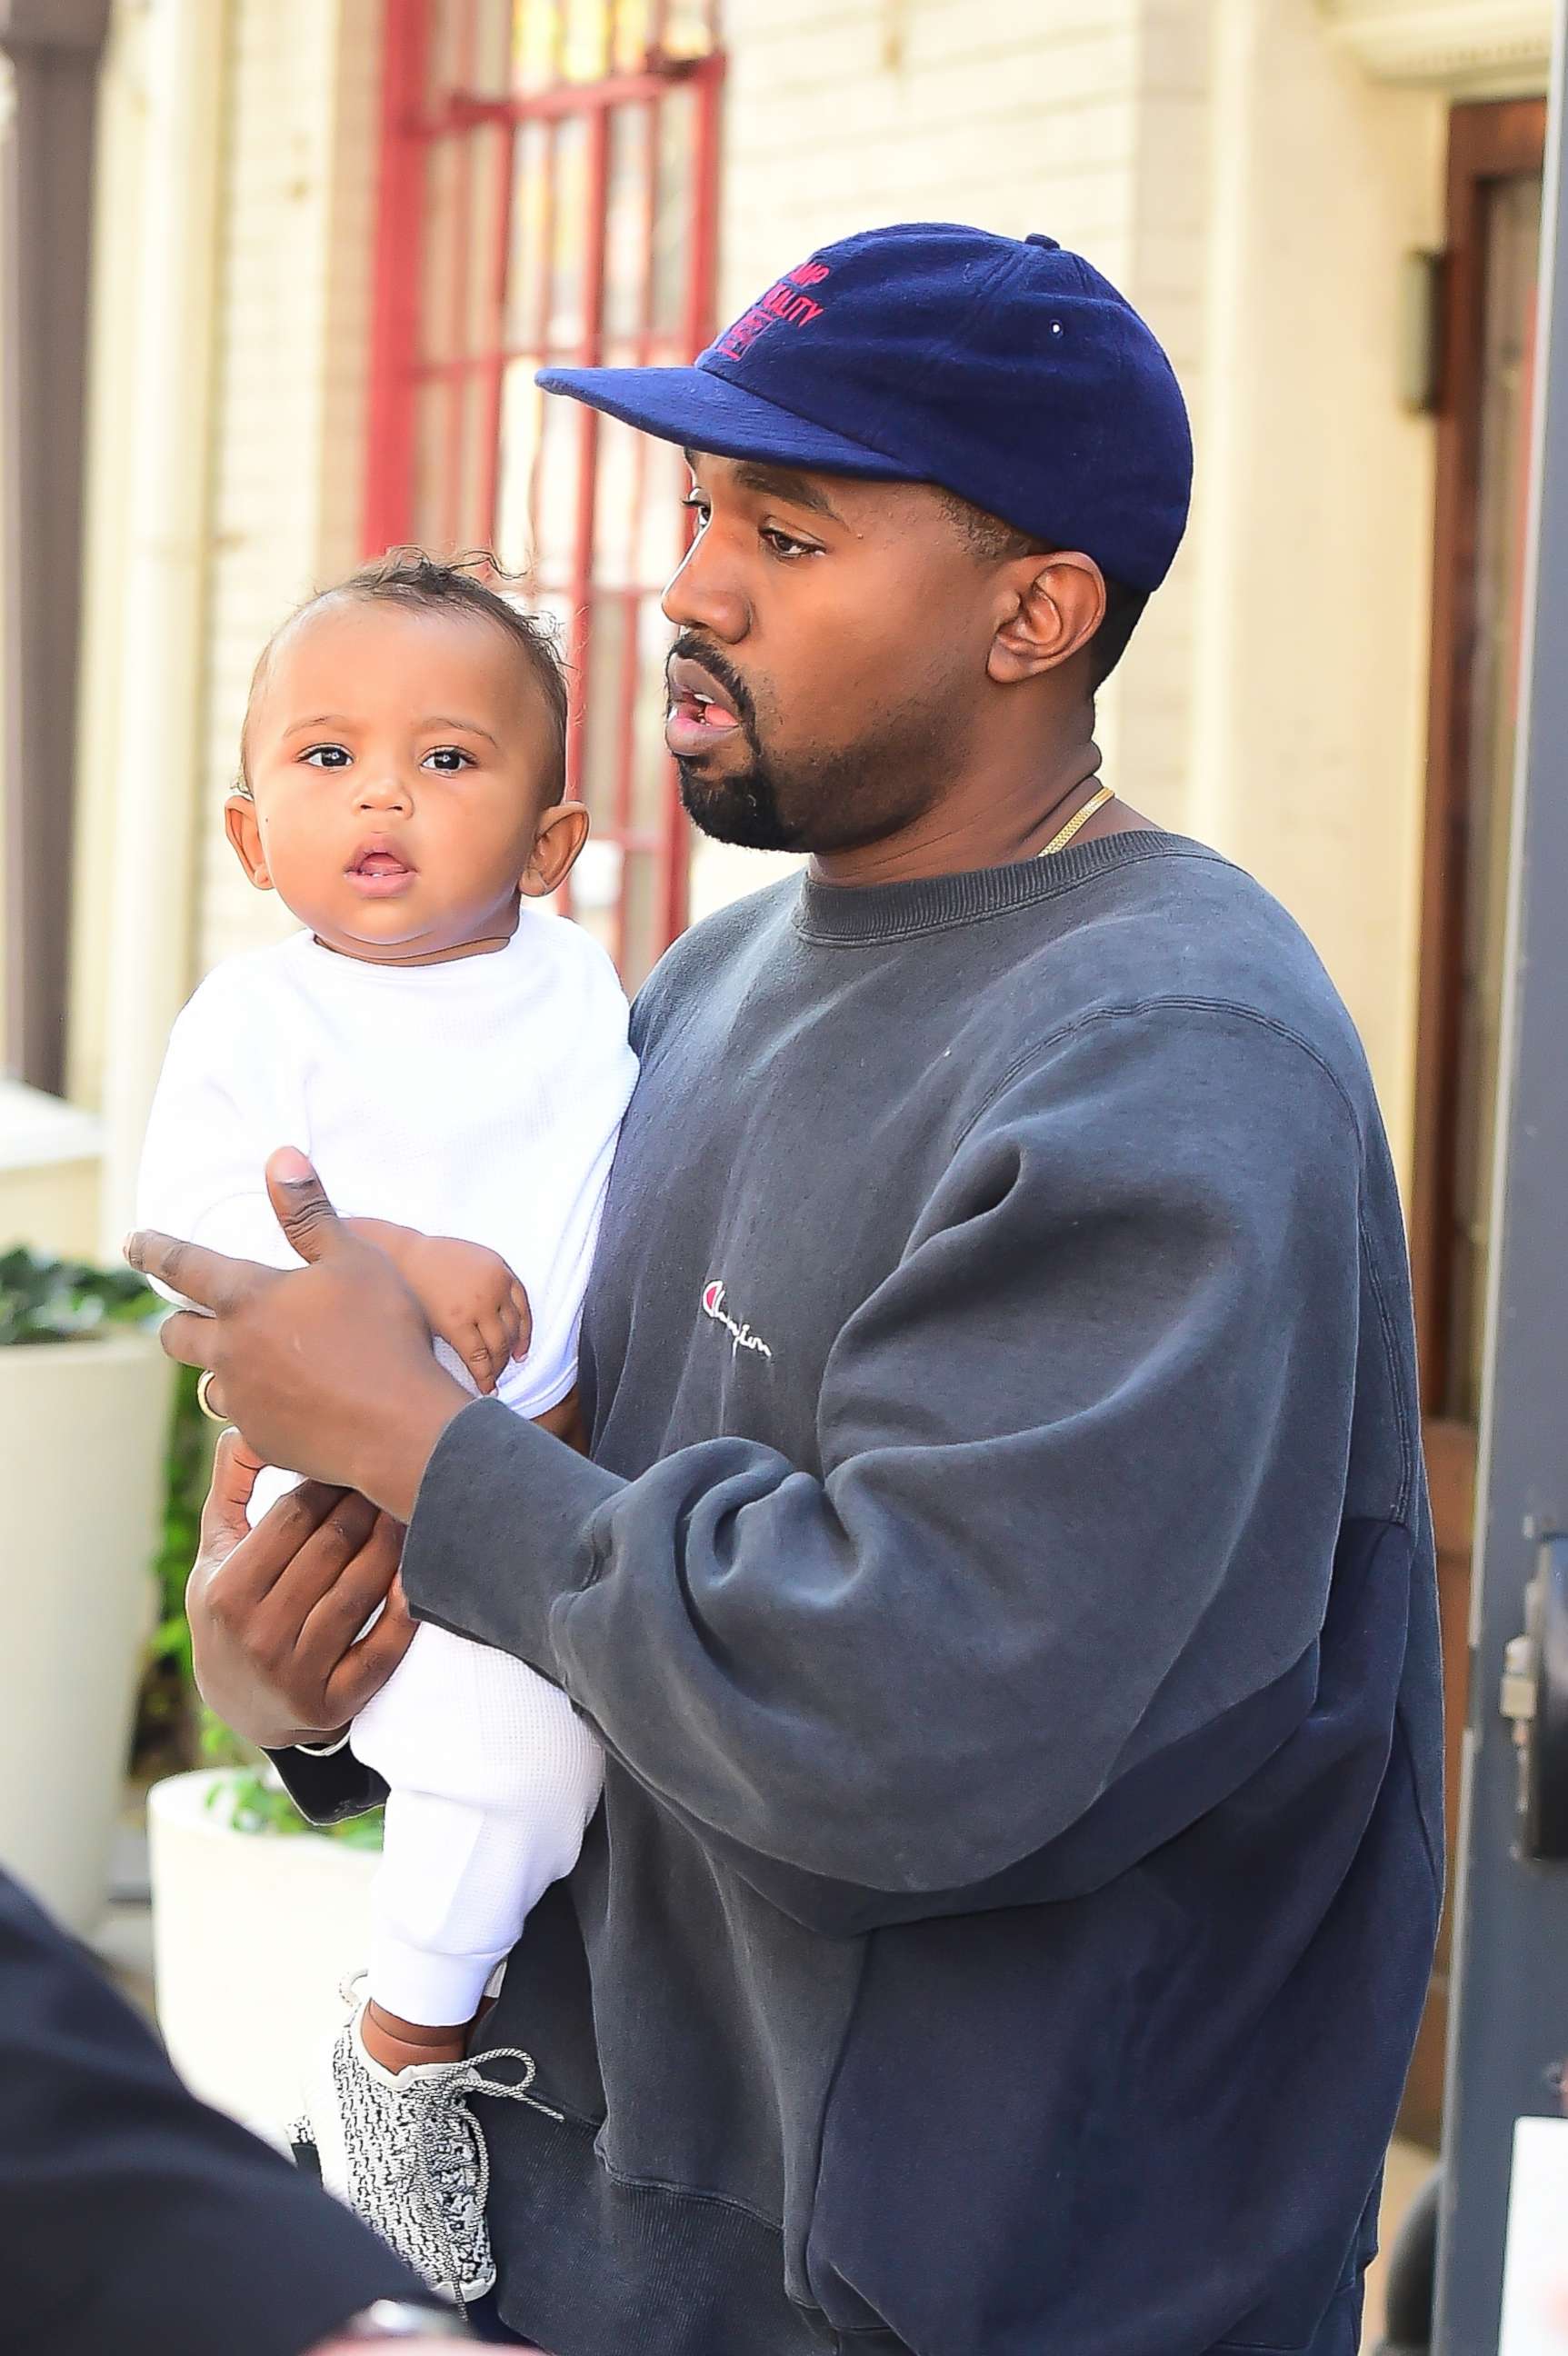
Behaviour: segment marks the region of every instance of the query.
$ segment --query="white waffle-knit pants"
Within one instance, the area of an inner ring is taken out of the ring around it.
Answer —
[[[550,1883],[571,1871],[603,1787],[600,1745],[562,1692],[524,1664],[428,1623],[419,1629],[397,1671],[352,1723],[350,1749],[389,1783],[383,1858],[374,1884],[368,1990],[377,2002],[404,2019],[430,2026],[464,2024],[474,2017],[490,1975],[516,1944],[527,1916]]]
[[[372,1890],[369,1994],[399,2018],[433,2028],[471,2021],[491,1975],[516,1944],[526,1918],[546,1888],[571,1870],[603,1790],[603,1757],[598,1741],[560,1689],[516,1658],[426,1623],[420,1627],[398,1668],[350,1725],[350,1750],[388,1783],[383,1854]],[[252,1526],[296,1478],[271,1466],[261,1474],[248,1509]]]

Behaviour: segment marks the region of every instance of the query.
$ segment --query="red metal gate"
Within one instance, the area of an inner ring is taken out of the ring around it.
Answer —
[[[599,934],[632,985],[686,922],[686,831],[662,738],[662,662],[669,637],[658,597],[685,543],[680,455],[574,403],[540,395],[532,376],[544,364],[656,364],[690,360],[712,334],[721,59],[714,0],[388,0],[365,537],[369,552],[409,541],[439,552],[491,548],[505,569],[528,573],[530,604],[555,616],[573,669],[572,786],[594,812],[594,838],[572,881],[572,913]]]

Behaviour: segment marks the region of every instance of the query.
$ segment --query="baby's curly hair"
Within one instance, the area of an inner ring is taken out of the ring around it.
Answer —
[[[343,599],[394,604],[414,610],[471,616],[490,624],[507,636],[542,696],[551,727],[552,767],[545,796],[547,807],[564,798],[569,701],[565,671],[550,626],[478,577],[481,570],[502,581],[508,578],[489,551],[474,551],[443,561],[413,545],[393,548],[344,580],[305,599],[266,642],[252,674],[241,740],[240,773],[232,790],[252,797],[246,749],[251,713],[279,639],[305,616],[325,603]]]

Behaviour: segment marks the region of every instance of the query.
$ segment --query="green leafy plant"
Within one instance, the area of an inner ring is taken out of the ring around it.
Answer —
[[[107,1269],[59,1258],[18,1246],[0,1254],[0,1346],[33,1345],[85,1339],[148,1323],[165,1314],[166,1303],[137,1276],[127,1269]]]
[[[188,1687],[192,1678],[189,1631],[184,1610],[185,1587],[198,1547],[201,1509],[211,1471],[213,1428],[201,1414],[195,1397],[199,1370],[179,1367],[166,1452],[165,1510],[154,1569],[159,1598],[159,1618],[151,1646],[152,1660],[171,1662]]]
[[[343,1847],[378,1851],[382,1844],[382,1812],[379,1810],[327,1826],[313,1826],[301,1815],[274,1772],[263,1767],[235,1767],[209,1787],[206,1806],[230,1827],[242,1833],[273,1837],[329,1837]]]

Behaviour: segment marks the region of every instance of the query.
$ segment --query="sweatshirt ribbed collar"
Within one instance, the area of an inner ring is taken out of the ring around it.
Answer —
[[[1128,830],[1074,844],[1050,856],[886,885],[849,886],[826,884],[805,875],[793,922],[801,937],[818,943],[856,945],[888,941],[960,926],[1042,903],[1087,880],[1153,859],[1196,857],[1217,860],[1219,855],[1189,839],[1163,832]]]

